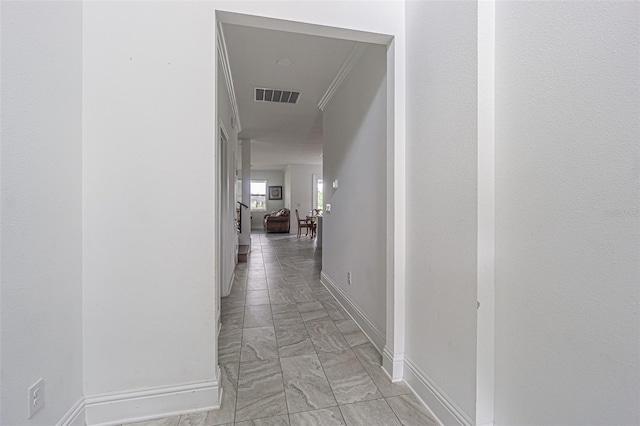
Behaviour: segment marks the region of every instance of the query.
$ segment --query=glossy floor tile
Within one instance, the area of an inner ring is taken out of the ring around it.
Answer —
[[[170,417],[161,419],[152,420],[141,422],[132,423],[123,426],[178,426],[180,420],[180,416],[174,416]]]
[[[137,423],[137,426],[352,426],[435,425],[439,424],[404,383],[392,383],[381,367],[382,357],[342,306],[320,282],[322,250],[315,247],[315,240],[286,234],[252,234],[252,251],[246,263],[238,264],[230,295],[221,300],[221,326],[218,345],[223,390],[221,409]]]
[[[362,365],[358,358],[352,350],[332,353],[320,353],[319,357],[326,375],[337,400],[341,404],[345,404],[374,399],[381,399],[382,395],[373,381]]]
[[[315,348],[318,353],[327,352],[340,352],[344,350],[350,349],[350,347],[333,321],[327,319],[325,320],[312,321],[305,324]]]
[[[275,325],[276,338],[280,357],[291,357],[303,355],[315,355],[315,350],[304,324],[300,323],[284,321],[280,321]]]
[[[246,306],[245,309],[243,319],[243,327],[246,328],[258,327],[271,326],[273,323],[273,317],[270,305],[255,305],[253,306]]]
[[[403,425],[410,426],[417,426],[438,425],[438,422],[434,419],[426,408],[422,404],[413,393],[387,398],[387,402]]]
[[[360,426],[364,425],[371,426],[398,426],[402,425],[388,404],[384,399],[374,400],[339,406],[347,426]]]
[[[354,353],[356,354],[364,367],[384,397],[408,394],[412,392],[404,382],[392,383],[387,375],[381,367],[382,363],[382,356],[371,343],[366,343],[353,348]]]
[[[240,363],[235,421],[241,421],[288,414],[285,396],[283,379],[279,359],[271,359],[269,360],[244,362]]]
[[[278,352],[275,333],[273,326],[267,327],[243,328],[242,343],[240,361],[242,362],[260,360],[265,360],[278,358]]]
[[[290,424],[289,420],[289,416],[285,415],[280,415],[282,416],[277,416],[257,419],[235,423],[236,426],[289,426]]]
[[[369,341],[365,334],[364,334],[353,320],[349,318],[350,319],[338,320],[333,320],[338,328],[351,347],[354,347],[363,344],[368,343]]]
[[[326,377],[317,355],[305,355],[285,358],[281,358],[281,366],[282,368],[289,413],[309,411],[338,405]]]
[[[346,424],[338,407],[331,407],[329,408],[291,414],[289,416],[291,426],[314,426],[318,425],[327,426],[345,426]]]

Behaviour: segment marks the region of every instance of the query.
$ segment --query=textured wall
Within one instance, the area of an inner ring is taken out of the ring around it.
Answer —
[[[496,13],[496,425],[531,425],[638,424],[640,420],[640,256],[639,171],[640,109],[639,4],[635,2],[497,2]]]
[[[216,370],[214,291],[214,151],[217,134],[214,119],[214,16],[206,3],[89,2],[84,6],[84,130],[83,151],[84,173],[84,284],[85,394],[92,395],[215,380]]]
[[[387,204],[386,181],[386,91],[387,87],[386,68],[386,45],[369,45],[327,106],[323,115],[324,160],[323,171],[325,184],[324,203],[331,204],[331,212],[323,215],[323,271],[339,286],[376,326],[383,337],[386,329],[386,208]],[[347,271],[352,273],[352,285],[347,284]],[[339,182],[339,188],[334,190],[331,185],[336,178]]]
[[[1,328],[2,344],[0,425],[56,424],[82,397],[82,148],[82,4],[78,2],[1,2],[2,69],[1,217]],[[45,382],[45,407],[27,421],[27,388],[42,377]]]
[[[407,3],[407,101],[407,179],[406,352],[406,357],[457,407],[457,411],[470,419],[475,418],[477,257],[477,4],[473,2],[428,1]]]

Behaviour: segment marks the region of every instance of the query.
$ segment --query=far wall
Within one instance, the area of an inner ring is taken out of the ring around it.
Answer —
[[[284,172],[281,170],[251,170],[251,180],[267,180],[267,207],[265,211],[251,211],[251,230],[263,230],[264,228],[263,223],[264,215],[273,211],[284,207]],[[268,191],[269,186],[283,186],[283,200],[269,200]]]
[[[306,217],[314,207],[313,204],[313,198],[315,182],[315,178],[322,178],[322,165],[289,165],[285,170],[284,177],[286,188],[284,192],[285,201],[284,206],[291,210],[290,218],[291,222],[290,233],[297,233],[297,221],[295,211],[297,209],[301,217]]]

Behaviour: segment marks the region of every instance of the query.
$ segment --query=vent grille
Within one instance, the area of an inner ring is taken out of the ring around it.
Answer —
[[[254,100],[257,102],[268,102],[279,103],[296,104],[300,97],[301,92],[297,91],[289,90],[278,89],[262,88],[255,88],[254,95]]]

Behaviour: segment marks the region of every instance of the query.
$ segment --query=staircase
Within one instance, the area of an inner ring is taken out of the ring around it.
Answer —
[[[250,250],[250,246],[248,245],[240,245],[238,251],[238,262],[241,263],[246,263],[248,258],[248,255]]]

